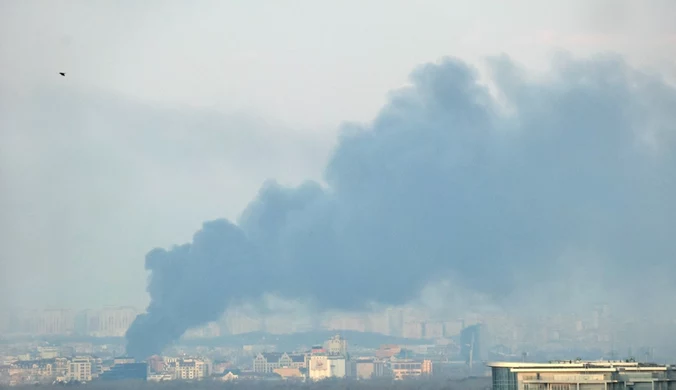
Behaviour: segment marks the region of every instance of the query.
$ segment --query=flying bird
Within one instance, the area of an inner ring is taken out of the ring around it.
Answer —
[[[60,75],[65,77],[65,72],[59,72]]]

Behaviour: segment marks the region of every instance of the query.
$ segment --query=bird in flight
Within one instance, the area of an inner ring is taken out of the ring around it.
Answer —
[[[60,72],[58,73],[62,76],[65,76],[66,73],[64,72]]]

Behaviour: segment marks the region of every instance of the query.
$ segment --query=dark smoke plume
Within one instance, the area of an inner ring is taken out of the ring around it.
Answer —
[[[419,67],[411,74],[411,85],[396,91],[370,125],[347,125],[325,172],[326,188],[312,181],[293,189],[267,182],[236,225],[223,220],[206,223],[190,244],[149,252],[145,263],[152,276],[148,288],[152,301],[144,315],[140,315],[127,333],[129,355],[141,358],[159,352],[189,328],[217,319],[233,300],[255,300],[266,292],[285,297],[311,298],[320,309],[360,309],[370,302],[398,304],[407,302],[428,283],[451,276],[467,288],[487,294],[497,303],[557,280],[563,268],[575,278],[593,271],[593,282],[610,292],[628,288],[626,282],[666,273],[676,254],[676,198],[674,141],[676,136],[676,90],[655,76],[643,75],[611,55],[581,62],[560,55],[548,77],[534,78],[504,57],[489,61],[498,93],[491,95],[472,68],[452,58]],[[561,261],[562,255],[578,250],[593,255]]]

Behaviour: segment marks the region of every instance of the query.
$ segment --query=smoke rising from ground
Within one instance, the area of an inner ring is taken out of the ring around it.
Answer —
[[[633,288],[665,273],[676,255],[676,244],[671,237],[676,226],[676,161],[673,149],[676,135],[676,90],[656,76],[636,72],[618,57],[605,56],[579,61],[562,55],[554,59],[551,74],[536,78],[503,56],[489,61],[498,98],[490,94],[473,68],[455,58],[421,66],[411,74],[411,85],[396,91],[370,125],[347,124],[325,172],[326,187],[312,181],[295,188],[286,188],[271,181],[265,184],[236,224],[223,220],[207,222],[189,244],[149,252],[145,266],[151,273],[148,290],[152,300],[146,314],[140,315],[127,333],[129,355],[141,358],[159,352],[189,328],[217,319],[232,302],[258,299],[265,293],[312,300],[318,309],[362,309],[371,303],[402,304],[417,296],[426,285],[452,277],[463,289],[480,293],[496,305],[509,305],[509,299],[544,291],[553,291],[548,309],[586,291],[601,300],[618,296],[625,300],[637,294]],[[642,294],[668,302],[675,283],[667,280],[653,288],[641,289]]]

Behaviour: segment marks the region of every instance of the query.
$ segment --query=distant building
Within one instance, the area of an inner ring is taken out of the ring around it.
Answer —
[[[426,322],[424,325],[424,338],[429,339],[440,339],[444,337],[444,324],[441,322]]]
[[[147,359],[148,367],[149,365],[149,370],[154,373],[160,373],[164,371],[165,369],[165,364],[164,360],[161,356],[155,355],[154,355]]]
[[[431,376],[433,373],[433,364],[431,360],[424,360],[422,361],[421,370],[421,374],[424,375]]]
[[[273,371],[274,373],[278,375],[283,379],[287,379],[300,380],[304,379],[304,375],[301,372],[299,368],[286,367],[284,368],[278,368]]]
[[[291,368],[306,368],[306,359],[305,355],[301,354],[277,353],[259,353],[253,360],[253,371],[257,373],[273,373],[275,369],[288,367]]]
[[[16,384],[29,383],[44,383],[51,382],[60,372],[63,376],[66,371],[63,364],[60,365],[58,359],[42,359],[40,360],[18,361],[11,364],[7,367],[7,374],[9,377],[13,377]]]
[[[262,318],[240,307],[234,307],[229,309],[226,313],[222,330],[223,331],[227,330],[227,333],[235,335],[244,333],[264,330],[264,322]]]
[[[328,355],[311,355],[309,361],[309,365],[308,369],[309,373],[309,378],[314,381],[322,380],[331,377],[331,366],[328,359]]]
[[[92,366],[93,360],[89,357],[76,357],[71,360],[69,364],[68,374],[68,381],[88,382],[92,380]]]
[[[485,327],[481,323],[464,328],[460,335],[461,354],[471,369],[484,367],[482,362],[487,358],[487,349],[485,343]]]
[[[136,362],[134,358],[128,357],[117,357],[113,359],[113,363],[114,365],[118,365],[134,363]]]
[[[172,358],[165,360],[166,362],[167,371],[172,374],[174,379],[183,380],[201,380],[211,375],[211,365],[209,360],[196,358],[178,359]]]
[[[400,308],[390,308],[386,310],[387,321],[388,323],[388,334],[394,336],[400,336],[402,335],[404,319],[403,321],[403,310]]]
[[[402,336],[405,338],[416,339],[421,339],[423,336],[423,323],[419,321],[409,321],[404,323]]]
[[[138,314],[138,310],[132,307],[107,307],[101,310],[89,310],[85,312],[85,320],[86,333],[91,336],[98,337],[123,337],[130,326]]]
[[[356,378],[361,380],[368,379],[372,379],[376,377],[380,377],[384,375],[384,362],[373,359],[358,359],[355,364],[355,374]]]
[[[326,352],[330,355],[334,355],[347,356],[347,349],[348,345],[346,340],[339,335],[337,335],[326,341],[324,345]]]
[[[128,380],[139,380],[146,381],[148,377],[148,363],[132,363],[124,362],[126,363],[116,364],[109,370],[100,375],[100,379],[105,381]]]
[[[42,359],[52,359],[56,358],[60,356],[60,349],[57,347],[38,347],[38,352],[41,360]]]
[[[332,355],[328,357],[329,369],[329,376],[337,378],[345,378],[351,376],[351,372],[349,362],[345,356],[339,355]]]
[[[497,362],[488,364],[492,371],[492,390],[671,390],[676,389],[676,367],[663,365],[631,362],[595,361],[590,362],[571,361],[555,363],[517,363]]]
[[[432,375],[432,362],[429,360],[425,360],[421,362],[417,361],[409,360],[403,360],[401,361],[395,361],[391,363],[393,378],[396,380],[401,380],[408,379],[414,377],[420,377],[424,375]]]
[[[399,345],[391,344],[384,344],[386,345],[381,345],[379,349],[377,350],[376,351],[376,357],[380,359],[388,359],[398,354],[402,351],[402,349]]]
[[[383,334],[389,334],[389,326],[388,317],[386,312],[375,312],[367,315],[366,319],[367,325],[367,331]]]
[[[454,321],[448,321],[443,323],[444,331],[444,337],[451,337],[459,335],[464,327],[464,322],[461,320],[458,320]]]
[[[10,332],[22,334],[41,335],[70,335],[74,333],[75,327],[75,313],[70,310],[64,310],[57,309],[53,310],[38,310],[18,311],[13,314],[8,326]]]

